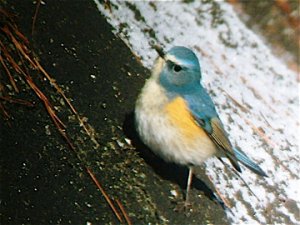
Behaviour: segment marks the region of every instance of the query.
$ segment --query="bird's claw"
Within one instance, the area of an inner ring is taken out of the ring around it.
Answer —
[[[183,212],[187,217],[190,216],[190,215],[193,211],[193,205],[190,203],[192,202],[186,201],[178,203],[177,204],[177,205],[174,209],[175,212]]]

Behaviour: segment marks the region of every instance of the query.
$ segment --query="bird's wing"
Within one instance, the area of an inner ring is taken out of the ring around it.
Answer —
[[[231,163],[235,168],[237,171],[241,172],[240,165],[239,167],[238,161],[235,155],[234,151],[230,142],[219,118],[215,117],[208,119],[208,123],[209,122],[212,129],[210,130],[213,132],[209,133],[207,132],[208,135],[223,153],[224,155],[228,157]]]
[[[231,163],[239,173],[241,170],[231,144],[223,127],[221,120],[219,119],[213,103],[209,96],[205,93],[206,95],[201,94],[201,95],[189,97],[186,99],[188,103],[190,111],[198,126],[201,126],[214,143],[223,154],[223,155],[227,156]]]

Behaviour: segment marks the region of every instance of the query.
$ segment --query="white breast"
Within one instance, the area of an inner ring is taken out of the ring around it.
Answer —
[[[171,123],[167,115],[165,114],[164,109],[168,101],[164,89],[158,85],[156,79],[152,76],[146,83],[137,101],[135,111],[136,126],[142,140],[153,152],[159,155],[166,160],[185,165],[190,164],[199,165],[216,152],[216,148],[210,139],[204,138],[199,136],[195,142],[186,142],[180,130]]]

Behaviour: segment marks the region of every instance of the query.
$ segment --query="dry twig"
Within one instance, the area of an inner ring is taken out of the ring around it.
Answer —
[[[116,201],[118,205],[118,206],[120,209],[125,219],[127,224],[130,225],[132,225],[132,223],[129,217],[124,208],[124,207],[118,199],[116,199]]]
[[[100,191],[111,208],[120,222],[123,222],[123,220],[121,216],[117,210],[116,209],[113,203],[102,187],[94,175],[90,170],[89,168],[86,168],[88,173]]]
[[[37,4],[35,12],[32,23],[32,30],[31,34],[33,35],[35,27],[36,20],[39,9],[41,2],[41,0],[38,0],[37,3]]]

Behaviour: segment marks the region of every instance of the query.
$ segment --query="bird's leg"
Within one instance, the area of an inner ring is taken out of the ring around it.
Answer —
[[[189,197],[189,193],[191,188],[192,179],[193,175],[193,167],[190,166],[189,169],[189,173],[187,181],[186,190],[186,194],[184,203],[178,204],[174,210],[177,211],[184,211],[187,217],[191,211],[191,205]]]
[[[190,205],[189,193],[190,191],[192,181],[193,173],[193,167],[189,167],[189,173],[187,182],[186,191],[186,196],[184,206],[187,207]]]

